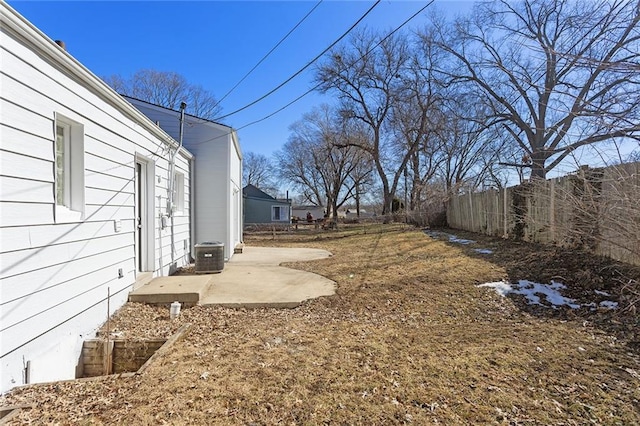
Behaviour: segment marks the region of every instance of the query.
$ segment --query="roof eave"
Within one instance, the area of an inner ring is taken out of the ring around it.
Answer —
[[[71,55],[60,47],[39,29],[4,2],[0,2],[0,20],[4,30],[9,30],[23,39],[28,43],[41,55],[61,67],[71,76],[84,83],[84,85],[131,119],[139,124],[152,134],[165,143],[177,148],[179,144],[169,135],[161,129],[122,97],[114,90]],[[194,156],[183,147],[181,154],[190,159]]]

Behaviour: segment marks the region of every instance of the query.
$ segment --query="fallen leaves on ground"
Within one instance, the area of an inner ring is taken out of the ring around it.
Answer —
[[[420,231],[399,225],[346,227],[333,232],[266,234],[246,237],[246,244],[325,248],[333,253],[332,258],[288,265],[323,275],[338,283],[337,295],[308,302],[295,309],[235,309],[197,306],[183,310],[177,320],[169,320],[169,309],[128,303],[110,321],[109,329],[130,338],[171,336],[182,324],[192,323],[187,335],[139,376],[38,385],[16,390],[3,397],[3,404],[33,404],[33,409],[24,409],[13,423],[162,424],[239,424],[246,425],[299,424],[640,424],[640,366],[637,359],[637,316],[622,306],[617,310],[602,311],[533,308],[517,298],[503,298],[477,284],[508,279],[548,280],[563,276],[568,296],[585,303],[596,289],[620,296],[625,279],[638,280],[638,269],[597,258],[572,259],[571,252],[463,234],[494,251],[492,255],[477,253],[472,248],[429,237]]]

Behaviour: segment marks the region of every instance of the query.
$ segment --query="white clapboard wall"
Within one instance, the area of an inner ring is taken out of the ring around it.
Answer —
[[[189,206],[191,153],[183,149],[176,157],[176,170],[184,175],[185,208],[174,215],[174,244],[171,248],[171,227],[161,228],[161,214],[166,211],[170,151],[177,146],[172,138],[136,110],[63,50],[4,3],[0,3],[1,25],[0,44],[2,63],[0,70],[0,372],[2,392],[23,383],[73,378],[84,338],[89,338],[107,318],[107,296],[110,292],[110,313],[124,303],[138,275],[136,259],[135,180],[135,161],[138,155],[153,165],[152,247],[153,261],[146,269],[154,275],[167,275],[171,267],[182,266],[187,261],[190,242]],[[54,146],[55,118],[57,114],[81,124],[84,132],[84,218],[64,221],[55,215]]]

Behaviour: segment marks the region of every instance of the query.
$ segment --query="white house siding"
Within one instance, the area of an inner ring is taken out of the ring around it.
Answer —
[[[195,182],[194,205],[195,215],[191,217],[194,222],[194,233],[193,244],[209,241],[219,241],[224,243],[225,259],[229,259],[233,256],[235,247],[242,241],[242,156],[235,131],[229,127],[186,114],[183,135],[184,146],[195,155]],[[165,131],[175,138],[179,138],[179,112],[131,98],[125,98],[154,122],[158,122]]]
[[[136,155],[144,156],[154,163],[153,189],[153,264],[147,269],[155,275],[166,275],[171,268],[185,264],[189,243],[189,207],[190,155],[186,150],[177,156],[177,168],[185,177],[185,210],[174,218],[175,246],[171,249],[170,227],[160,229],[160,213],[166,211],[169,136],[127,104],[88,71],[4,3],[0,3],[0,52],[2,64],[0,71],[0,374],[2,392],[22,383],[74,378],[83,339],[92,337],[96,329],[107,318],[107,294],[111,313],[124,303],[136,279],[135,162]],[[54,120],[57,113],[82,125],[84,133],[84,218],[70,222],[56,221],[54,194]]]
[[[244,225],[242,220],[243,216],[242,175],[242,155],[237,138],[237,134],[234,131],[231,135],[231,140],[229,145],[230,179],[231,215],[228,221],[229,231],[229,237],[231,241],[230,253],[233,253],[234,248],[243,241],[243,229]]]

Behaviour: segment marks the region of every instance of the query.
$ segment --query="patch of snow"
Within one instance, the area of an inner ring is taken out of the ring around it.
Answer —
[[[501,296],[505,296],[510,293],[513,292],[513,287],[508,282],[504,281],[501,281],[497,282],[493,282],[481,284],[476,287],[487,287],[494,288],[497,293]]]
[[[493,254],[493,250],[487,249],[474,249],[475,252],[482,254]]]
[[[433,231],[428,229],[424,229],[423,232],[427,235],[433,238],[438,238],[441,236],[448,238],[449,242],[463,244],[472,244],[476,242],[476,241],[458,238],[456,235],[450,234],[443,232],[437,231]]]
[[[476,241],[458,238],[457,236],[451,234],[450,233],[448,237],[450,242],[455,243],[464,244],[462,245],[472,244],[476,242]]]
[[[598,305],[601,307],[611,309],[617,309],[618,307],[618,302],[612,301],[603,301]]]
[[[433,238],[436,238],[443,233],[440,233],[442,232],[430,230],[428,229],[424,229],[423,232],[427,235]]]
[[[478,287],[489,287],[494,288],[497,293],[502,296],[509,294],[516,294],[525,296],[529,304],[532,304],[544,306],[545,304],[541,303],[539,295],[543,295],[548,304],[551,304],[553,308],[564,305],[568,306],[573,309],[577,309],[581,306],[573,300],[562,296],[559,290],[566,288],[564,284],[553,281],[549,284],[541,284],[526,280],[519,280],[518,284],[511,284],[504,281],[478,285]]]
[[[606,296],[610,296],[610,294],[604,291],[596,290],[594,290],[594,293],[598,295]]]

